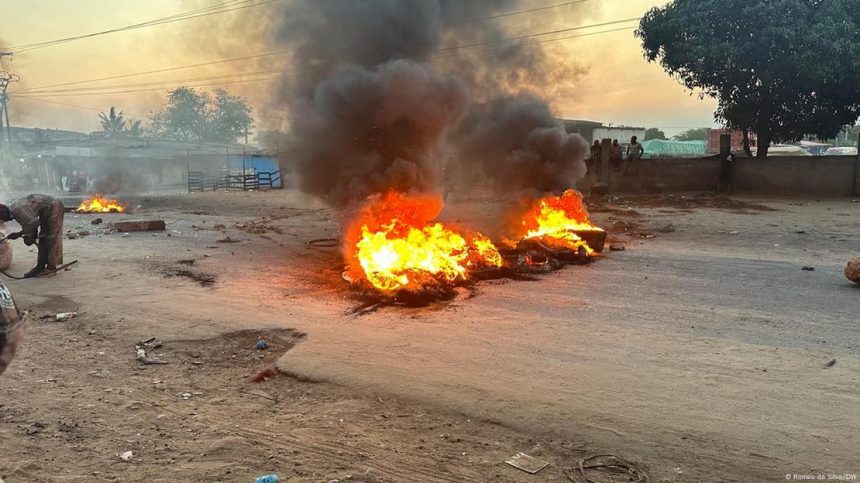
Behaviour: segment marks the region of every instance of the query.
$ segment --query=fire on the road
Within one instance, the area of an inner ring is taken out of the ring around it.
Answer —
[[[122,213],[126,211],[126,208],[116,200],[103,197],[99,194],[96,194],[91,197],[81,202],[76,211],[84,213]]]
[[[539,247],[557,253],[580,254],[591,257],[595,252],[580,235],[587,232],[604,232],[591,223],[581,195],[576,190],[570,190],[559,196],[548,196],[534,201],[521,216],[521,228],[516,241],[506,240],[504,256],[493,242],[482,234],[452,227],[435,221],[442,209],[441,197],[429,195],[407,195],[393,191],[370,198],[348,226],[344,247],[347,269],[345,277],[353,282],[366,283],[371,287],[384,293],[453,285],[470,280],[478,272],[484,273],[505,267],[517,271],[517,262],[506,262],[510,254],[517,260],[517,253],[527,253],[527,259],[535,255],[529,251]]]
[[[382,292],[410,288],[416,289],[442,281],[453,282],[467,279],[470,271],[490,267],[501,267],[502,259],[497,249],[489,239],[478,233],[467,233],[433,221],[442,209],[442,201],[439,197],[423,195],[411,196],[392,191],[370,200],[350,227],[345,248],[348,264],[348,274],[352,280],[363,279]]]
[[[521,223],[525,233],[522,239],[539,239],[549,246],[566,248],[576,251],[583,247],[590,256],[595,252],[576,232],[604,231],[591,223],[587,209],[580,193],[574,190],[568,190],[560,196],[548,196],[534,201],[529,209],[523,214]]]

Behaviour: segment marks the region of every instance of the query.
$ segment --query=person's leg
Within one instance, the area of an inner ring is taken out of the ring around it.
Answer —
[[[49,224],[49,234],[53,237],[47,254],[46,265],[48,269],[52,270],[63,264],[63,246],[64,208],[61,202],[57,201],[54,205]]]

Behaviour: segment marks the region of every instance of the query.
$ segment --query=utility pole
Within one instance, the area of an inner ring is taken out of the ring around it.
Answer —
[[[11,143],[11,128],[8,110],[8,95],[7,91],[8,87],[11,82],[17,82],[19,79],[17,75],[0,69],[0,142],[2,142],[2,134],[5,119],[6,135],[7,142]],[[7,56],[11,56],[12,52],[0,51],[0,60]]]
[[[0,51],[0,187],[8,187],[9,172],[6,172],[10,162],[11,136],[11,128],[9,120],[8,107],[8,96],[7,91],[9,83],[18,81],[17,75],[3,70],[2,62],[4,57],[11,56],[12,52]],[[3,132],[4,120],[6,128],[6,137],[4,142]]]

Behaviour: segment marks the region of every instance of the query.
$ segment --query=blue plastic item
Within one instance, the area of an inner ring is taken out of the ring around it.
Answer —
[[[260,476],[255,479],[255,483],[279,483],[280,480],[277,474],[270,474],[268,475]]]
[[[259,339],[256,344],[256,346],[255,346],[257,350],[263,350],[267,348],[268,346],[264,339]]]

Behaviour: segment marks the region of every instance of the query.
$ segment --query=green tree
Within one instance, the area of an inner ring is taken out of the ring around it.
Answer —
[[[166,135],[173,139],[184,141],[202,141],[206,139],[207,121],[207,106],[212,100],[207,92],[199,92],[192,88],[180,87],[169,91],[167,105],[164,109],[164,127]]]
[[[232,95],[222,89],[216,89],[213,104],[209,114],[209,123],[208,136],[212,141],[227,142],[235,142],[247,136],[253,126],[252,112],[245,99],[239,96]]]
[[[810,134],[824,139],[834,137],[845,124],[853,124],[860,116],[860,58],[856,54],[860,49],[860,0],[674,0],[664,6],[652,9],[642,19],[636,35],[641,39],[646,59],[652,62],[659,62],[666,71],[690,89],[718,100],[715,118],[729,127],[757,133],[757,156],[766,156],[770,143],[796,141]]]
[[[135,120],[130,123],[127,127],[126,131],[127,135],[133,138],[138,138],[142,137],[143,133],[142,122],[141,120]]]
[[[101,111],[99,114],[100,122],[102,129],[102,133],[109,138],[115,138],[121,136],[126,129],[126,122],[123,114],[121,111],[117,112],[115,107],[111,106],[108,115]]]
[[[696,128],[687,130],[680,133],[674,136],[673,135],[673,139],[679,141],[708,141],[710,128],[705,127],[701,128]]]
[[[668,139],[663,131],[657,128],[651,128],[647,129],[644,137],[644,141],[653,140],[666,140]]]
[[[147,130],[150,136],[186,141],[200,141],[232,143],[247,135],[253,126],[252,112],[245,99],[239,96],[232,95],[222,89],[216,89],[214,97],[207,93],[186,87],[180,87],[169,91],[167,105],[161,110],[151,113]]]

